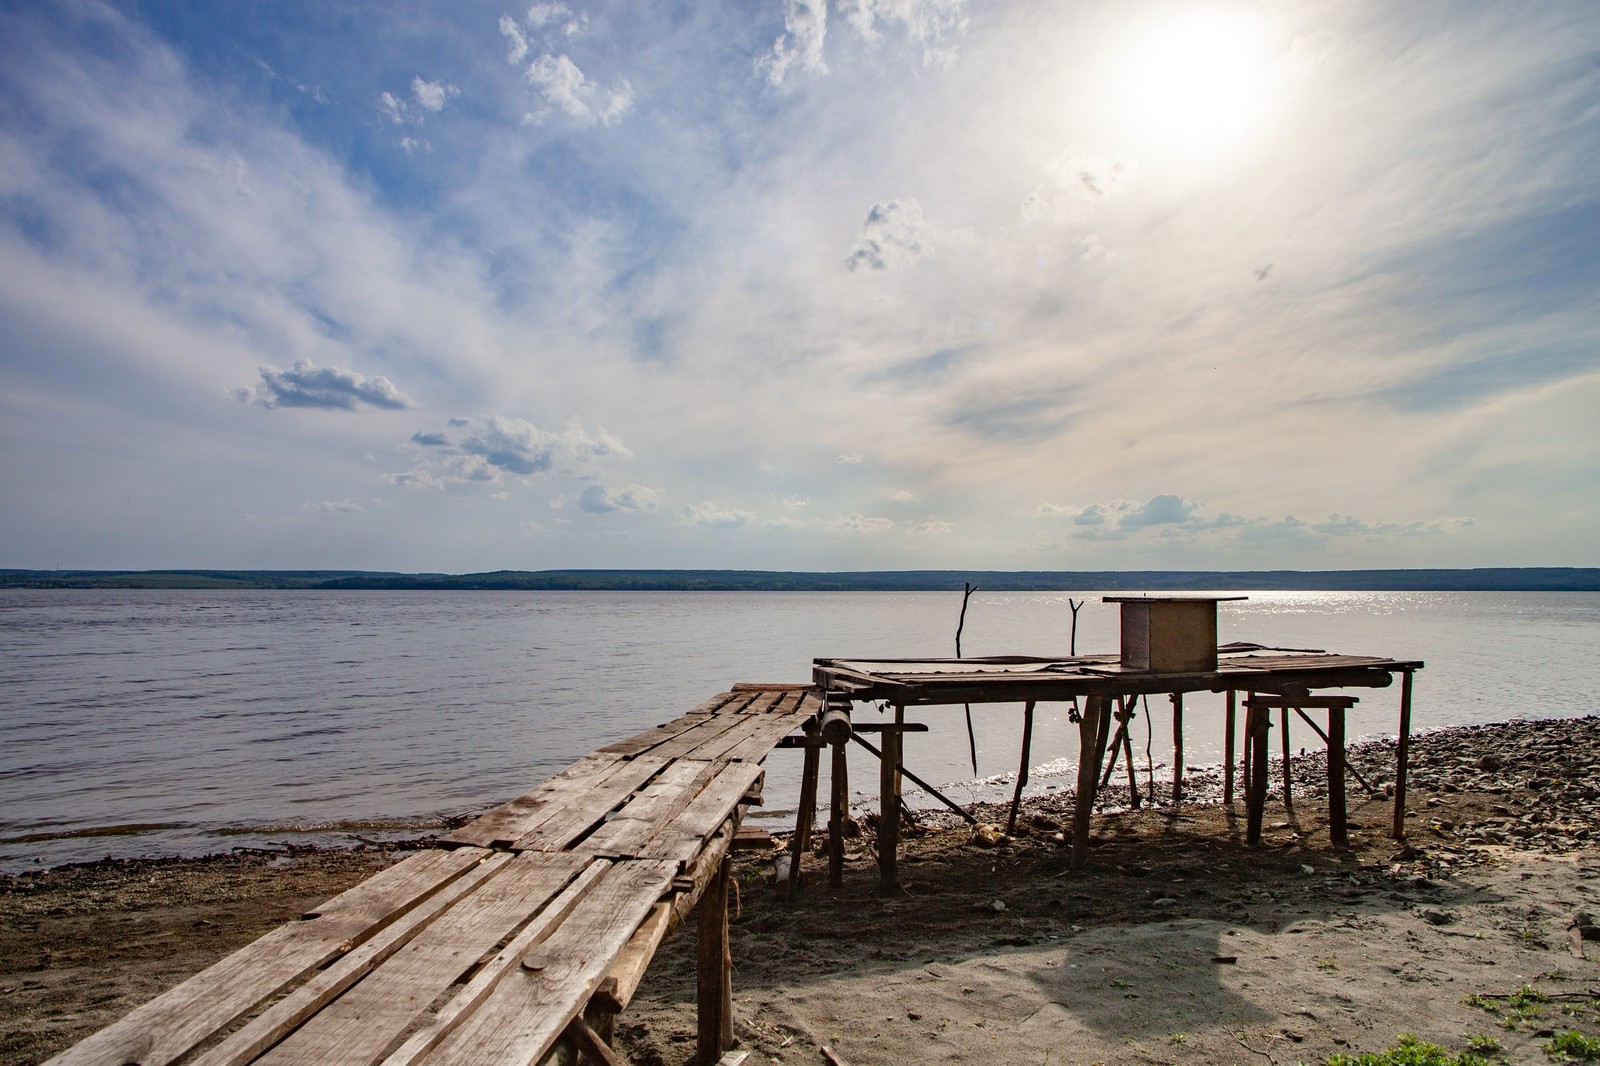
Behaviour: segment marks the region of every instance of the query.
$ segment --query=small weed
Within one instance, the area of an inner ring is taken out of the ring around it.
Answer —
[[[1468,1050],[1484,1056],[1497,1056],[1503,1053],[1503,1049],[1496,1037],[1478,1034],[1468,1035],[1467,1044]]]
[[[1338,971],[1337,957],[1331,956],[1326,957],[1319,957],[1314,960],[1317,967],[1320,971],[1327,973],[1334,973]]]
[[[1464,1000],[1467,1004],[1492,1012],[1506,1011],[1498,1022],[1503,1028],[1514,1031],[1521,1025],[1531,1023],[1539,1019],[1545,1009],[1551,1002],[1548,996],[1525,983],[1515,992],[1507,996],[1495,997],[1480,995],[1469,996]]]
[[[1171,1044],[1179,1046],[1186,1045],[1188,1038],[1188,1034],[1184,1032],[1174,1032],[1168,1036],[1168,1040]]]
[[[1109,982],[1113,988],[1122,989],[1127,989],[1132,987],[1132,983],[1126,980],[1118,978],[1114,978]]]
[[[1413,1034],[1402,1034],[1396,1046],[1383,1052],[1367,1053],[1355,1056],[1337,1054],[1327,1060],[1327,1066],[1492,1066],[1491,1061],[1475,1051],[1452,1052],[1440,1045],[1421,1040]]]
[[[1600,1038],[1587,1036],[1575,1031],[1565,1031],[1557,1034],[1543,1045],[1546,1055],[1557,1061],[1600,1061]]]

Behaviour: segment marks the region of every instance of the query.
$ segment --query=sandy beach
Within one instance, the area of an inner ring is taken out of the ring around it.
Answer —
[[[1564,1032],[1600,1037],[1600,939],[1600,859],[1600,717],[1445,730],[1415,740],[1405,845],[1388,838],[1393,749],[1381,742],[1354,750],[1351,761],[1376,791],[1352,790],[1352,848],[1334,851],[1327,842],[1318,754],[1295,760],[1293,809],[1271,800],[1265,846],[1245,848],[1242,805],[1220,805],[1215,771],[1191,773],[1185,803],[1101,815],[1089,870],[1073,872],[1053,838],[1071,794],[1052,791],[1029,801],[1015,837],[998,843],[946,815],[924,815],[902,851],[903,895],[878,898],[870,821],[851,841],[844,887],[830,891],[820,859],[808,857],[801,903],[785,904],[761,855],[741,856],[734,936],[736,1033],[751,1065],[778,1063],[846,1063],[1325,1063],[1332,1055],[1382,1051],[1410,1032],[1456,1051],[1477,1046],[1494,1062],[1553,1062],[1545,1046]],[[395,860],[395,853],[372,850],[110,862],[0,878],[0,1064],[37,1063],[211,962]],[[618,1029],[620,1049],[638,1066],[689,1062],[694,1036],[693,932],[685,928],[668,940]],[[980,820],[1003,822],[1001,809],[979,808]]]

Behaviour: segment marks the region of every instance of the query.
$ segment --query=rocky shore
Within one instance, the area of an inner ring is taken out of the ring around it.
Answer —
[[[1544,1048],[1568,1031],[1600,1039],[1600,942],[1584,940],[1600,906],[1600,716],[1443,730],[1413,738],[1405,843],[1390,839],[1393,744],[1356,746],[1350,761],[1371,788],[1351,787],[1352,848],[1332,849],[1324,825],[1325,760],[1315,752],[1291,759],[1293,807],[1271,800],[1264,846],[1245,848],[1242,808],[1222,805],[1216,768],[1190,772],[1181,805],[1160,785],[1139,811],[1108,808],[1097,821],[1090,869],[1072,872],[1054,838],[1072,795],[1051,791],[1031,798],[1012,838],[976,834],[956,817],[921,812],[902,849],[902,896],[877,897],[871,824],[849,842],[845,886],[831,891],[820,858],[807,856],[802,902],[790,907],[771,884],[771,862],[759,856],[741,860],[739,913],[734,922],[735,1010],[748,1064],[824,1062],[821,1047],[848,1063],[1326,1063],[1333,1055],[1382,1050],[1410,1031],[1453,1049],[1494,1047],[1489,1062],[1554,1062]],[[374,850],[98,863],[0,879],[0,1065],[38,1062],[192,973],[394,860],[393,854]],[[686,929],[671,937],[619,1027],[622,1048],[637,1066],[679,1066],[692,1056],[694,1023],[693,934]],[[981,821],[1003,824],[1003,806],[977,808]],[[1127,804],[1126,790],[1110,789],[1107,804]]]

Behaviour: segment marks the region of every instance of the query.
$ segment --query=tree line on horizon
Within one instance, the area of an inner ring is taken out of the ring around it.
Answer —
[[[1600,568],[1562,567],[1506,567],[1502,568],[1219,571],[982,571],[932,570],[831,572],[681,569],[575,569],[448,574],[331,570],[42,570],[0,569],[0,588],[410,590],[619,591],[958,591],[969,583],[991,591],[1303,591],[1600,591]]]

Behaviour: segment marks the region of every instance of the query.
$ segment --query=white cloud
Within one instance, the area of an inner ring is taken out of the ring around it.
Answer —
[[[835,519],[829,523],[829,528],[835,531],[863,536],[876,536],[895,528],[895,522],[887,517],[871,516],[864,516],[858,513],[853,513]]]
[[[411,84],[412,94],[418,105],[426,111],[434,113],[441,112],[451,98],[458,96],[460,91],[455,85],[441,82],[426,81],[419,76],[414,76]]]
[[[453,418],[444,431],[414,433],[410,440],[418,464],[411,471],[389,477],[394,483],[433,488],[440,484],[501,483],[507,476],[524,479],[558,470],[579,471],[605,458],[627,458],[632,455],[619,439],[602,430],[590,432],[575,422],[551,432],[523,419],[491,414],[473,418]]]
[[[1022,212],[1024,219],[1062,225],[1082,223],[1092,218],[1105,202],[1123,193],[1136,176],[1135,166],[1130,160],[1105,158],[1075,145],[1068,149],[1046,167],[1046,180],[1023,201]],[[1083,246],[1084,258],[1091,258],[1104,250],[1099,238],[1094,236],[1093,243]]]
[[[306,408],[354,410],[363,405],[388,409],[404,409],[414,407],[414,402],[397,388],[386,376],[369,377],[336,367],[319,368],[306,358],[295,362],[291,369],[279,371],[269,366],[259,367],[262,382],[250,388],[231,389],[231,396],[241,402],[253,402],[267,408]]]
[[[757,66],[773,86],[783,86],[791,68],[796,66],[809,73],[824,73],[827,69],[824,55],[827,15],[827,0],[784,0],[785,14],[785,32],[777,37],[769,51],[757,59]]]
[[[922,522],[910,526],[905,529],[906,534],[912,536],[936,536],[951,533],[952,527],[950,522],[931,518]]]
[[[840,464],[848,464],[846,465],[860,464],[864,461],[864,457],[859,454],[851,454],[847,453],[838,455],[835,461]]]
[[[753,523],[756,518],[754,512],[730,508],[725,508],[709,502],[683,506],[678,513],[678,524],[682,525],[724,529],[745,527]]]
[[[641,485],[633,485],[623,489],[614,490],[596,482],[585,487],[575,500],[575,505],[579,510],[595,514],[618,512],[654,511],[658,509],[660,492]]]
[[[337,501],[323,501],[316,505],[306,504],[307,509],[327,514],[350,513],[365,513],[366,507],[358,501],[348,499]]]
[[[938,239],[937,231],[924,220],[920,204],[915,200],[890,200],[875,205],[869,210],[858,237],[844,261],[847,268],[852,271],[864,268],[893,271],[906,268],[922,256],[931,252]]]
[[[525,74],[526,79],[540,94],[544,107],[530,116],[533,121],[540,121],[554,107],[581,124],[614,125],[632,105],[633,91],[627,79],[620,79],[612,88],[603,88],[587,78],[569,56],[544,54],[530,64]]]
[[[507,59],[508,63],[515,65],[519,64],[529,55],[530,45],[528,40],[515,20],[503,14],[499,20],[499,30],[507,39],[508,44]]]
[[[876,41],[881,37],[879,24],[898,24],[914,40],[922,46],[924,65],[950,63],[956,56],[955,45],[946,43],[946,39],[955,36],[966,28],[965,0],[836,0],[836,7],[847,25],[868,41]]]

